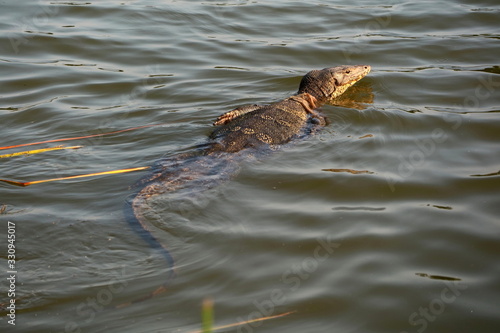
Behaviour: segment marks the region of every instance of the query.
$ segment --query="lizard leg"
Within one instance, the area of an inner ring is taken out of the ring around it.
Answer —
[[[310,113],[310,122],[314,125],[318,125],[322,127],[328,125],[329,123],[329,119],[318,112],[314,110],[311,112]]]
[[[259,109],[263,107],[263,105],[253,104],[252,105],[248,105],[236,108],[223,114],[217,118],[213,125],[216,126],[226,124],[234,119],[242,115]]]

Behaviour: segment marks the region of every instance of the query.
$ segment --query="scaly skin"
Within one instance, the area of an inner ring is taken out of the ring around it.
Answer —
[[[285,144],[301,134],[309,127],[324,127],[327,122],[325,117],[314,110],[341,95],[348,88],[368,74],[372,67],[364,65],[357,66],[342,66],[310,71],[303,77],[297,94],[271,105],[251,105],[238,108],[221,115],[213,125],[219,126],[210,136],[210,141],[202,148],[191,154],[187,153],[166,161],[159,162],[154,173],[140,181],[142,187],[134,194],[132,199],[125,206],[125,212],[132,227],[155,249],[159,250],[166,260],[170,268],[167,279],[161,287],[147,296],[133,302],[145,300],[165,291],[174,274],[174,261],[168,250],[152,235],[142,211],[150,198],[156,195],[175,192],[180,195],[190,196],[194,193],[216,186],[219,181],[229,178],[238,168],[240,152],[247,152],[252,155],[263,147],[273,147]],[[119,305],[121,307],[131,303]]]

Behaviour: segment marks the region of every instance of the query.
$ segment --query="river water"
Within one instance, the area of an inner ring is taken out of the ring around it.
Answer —
[[[191,332],[201,328],[201,302],[209,297],[214,301],[215,326],[241,324],[219,331],[232,332],[500,332],[500,148],[500,6],[496,0],[419,1],[415,2],[360,0],[346,1],[126,1],[34,1],[2,2],[0,14],[0,100],[1,146],[97,134],[153,124],[161,125],[84,139],[1,150],[0,154],[52,147],[62,144],[85,146],[75,150],[64,150],[0,159],[2,179],[29,181],[150,165],[163,156],[171,156],[204,142],[217,115],[244,104],[275,102],[296,92],[301,77],[309,70],[346,64],[369,64],[373,72],[346,93],[344,102],[321,108],[332,123],[319,133],[289,145],[262,160],[245,160],[237,177],[179,206],[173,198],[155,201],[158,214],[150,221],[156,237],[167,245],[177,263],[176,277],[166,294],[120,309],[104,309],[138,298],[157,288],[169,270],[164,261],[128,226],[121,209],[132,191],[129,187],[147,171],[36,184],[25,188],[0,183],[2,332]],[[15,270],[8,268],[8,235],[15,233]],[[15,286],[15,310],[6,310],[11,287]],[[248,322],[265,316],[268,320]]]

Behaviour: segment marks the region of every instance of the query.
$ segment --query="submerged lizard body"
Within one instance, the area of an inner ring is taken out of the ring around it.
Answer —
[[[152,197],[166,193],[172,193],[189,196],[197,192],[213,187],[236,172],[243,152],[248,155],[253,155],[266,148],[282,145],[303,134],[307,134],[307,129],[325,126],[327,119],[314,110],[339,96],[348,88],[368,74],[371,68],[365,65],[357,66],[342,66],[310,71],[303,77],[297,94],[276,103],[268,105],[251,105],[238,108],[228,112],[219,117],[214,125],[218,126],[209,137],[209,142],[192,153],[181,154],[174,158],[158,162],[154,169],[153,173],[139,182],[139,188],[130,201],[125,205],[126,215],[131,226],[155,249],[160,251],[170,267],[168,278],[158,290],[140,300],[144,300],[164,291],[173,275],[174,261],[170,253],[150,232],[144,213],[145,208]]]

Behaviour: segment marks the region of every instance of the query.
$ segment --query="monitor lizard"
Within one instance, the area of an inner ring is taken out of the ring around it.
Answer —
[[[309,71],[301,80],[298,92],[293,96],[269,105],[254,104],[237,108],[221,115],[213,124],[218,127],[211,133],[208,141],[192,152],[180,154],[174,157],[161,160],[153,166],[153,172],[138,182],[137,189],[125,205],[125,213],[130,225],[155,249],[163,255],[169,266],[168,275],[161,287],[143,298],[118,306],[120,307],[149,298],[165,291],[174,275],[174,259],[166,247],[152,234],[144,212],[151,198],[166,193],[190,196],[199,191],[204,191],[233,176],[245,157],[258,155],[262,151],[268,151],[273,149],[327,125],[327,118],[315,110],[344,93],[348,88],[367,75],[372,68],[367,65],[357,65],[355,66],[341,66]]]

